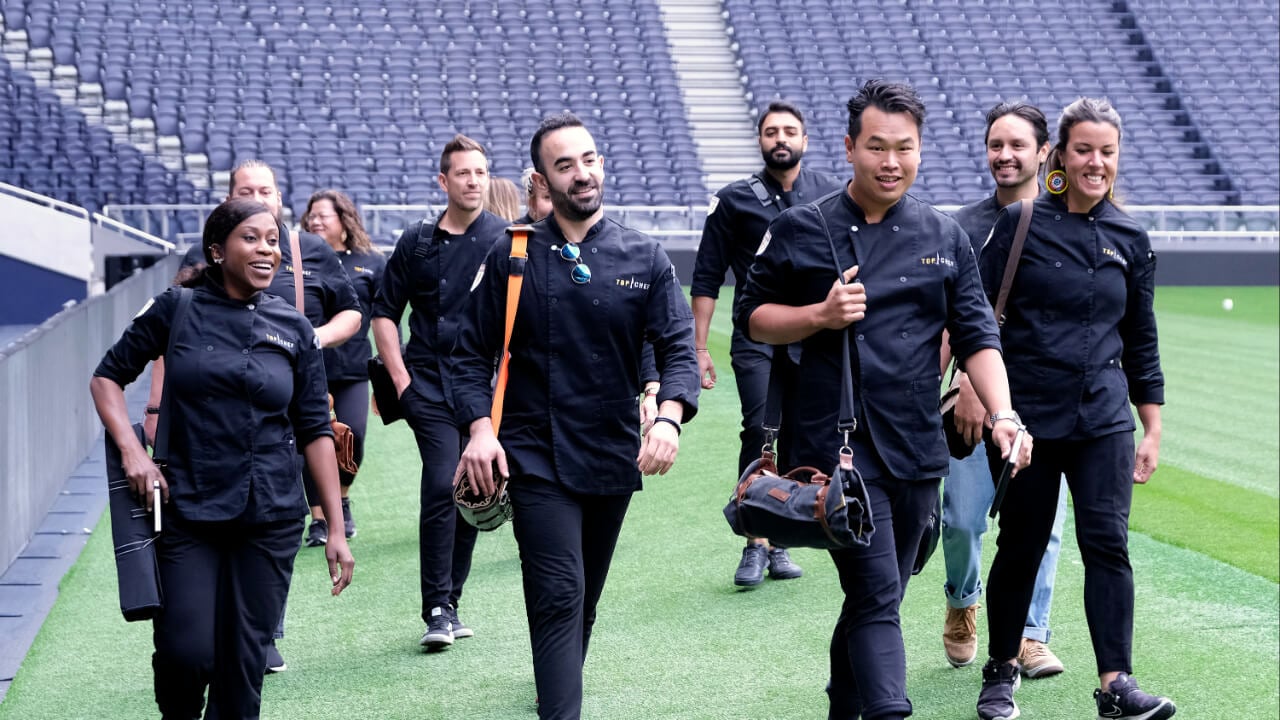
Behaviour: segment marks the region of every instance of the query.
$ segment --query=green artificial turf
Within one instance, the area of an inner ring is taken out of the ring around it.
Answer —
[[[1135,489],[1131,551],[1137,586],[1135,672],[1145,687],[1177,699],[1180,719],[1274,720],[1280,713],[1280,589],[1277,580],[1277,457],[1263,436],[1276,411],[1277,374],[1255,366],[1275,361],[1275,289],[1233,289],[1235,314],[1221,311],[1221,291],[1161,287],[1157,298],[1169,392],[1160,469],[1149,486]],[[732,484],[737,451],[737,400],[727,354],[729,320],[727,296],[717,312],[709,345],[718,363],[719,387],[702,395],[700,415],[688,425],[674,472],[649,479],[632,504],[605,592],[585,671],[584,717],[593,720],[803,720],[826,717],[827,644],[842,598],[830,561],[821,551],[793,550],[806,577],[739,592],[730,582],[743,542],[730,535],[720,512]],[[509,526],[481,537],[460,614],[478,633],[443,654],[422,654],[417,575],[417,494],[419,463],[413,439],[402,422],[386,428],[373,420],[365,463],[352,494],[360,534],[351,544],[357,560],[355,583],[340,599],[329,597],[321,550],[303,548],[297,561],[283,652],[291,669],[265,679],[263,719],[523,720],[536,717],[517,551]],[[0,720],[156,717],[151,688],[149,625],[123,623],[117,609],[108,524],[98,525],[0,709]],[[902,611],[915,718],[970,720],[981,679],[978,665],[952,670],[942,655],[943,569],[940,554],[910,586]],[[1025,719],[1093,718],[1094,662],[1081,600],[1083,573],[1068,518],[1053,610],[1053,647],[1069,668],[1062,676],[1025,683],[1017,695]],[[1242,462],[1228,463],[1209,452],[1224,442]],[[1220,443],[1189,442],[1213,426]],[[1213,346],[1203,362],[1187,354],[1205,344]],[[1227,382],[1246,374],[1258,384]],[[1207,387],[1190,395],[1187,385],[1199,382]],[[995,534],[987,534],[988,564]]]

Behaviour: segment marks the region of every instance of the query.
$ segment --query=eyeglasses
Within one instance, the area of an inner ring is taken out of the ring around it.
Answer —
[[[313,213],[309,215],[309,219],[315,220],[317,219],[327,221],[339,216],[335,213]]]
[[[573,282],[580,285],[587,284],[591,282],[591,271],[581,258],[581,251],[575,243],[567,242],[563,245],[558,247],[554,245],[552,247],[563,260],[574,263],[570,275]]]

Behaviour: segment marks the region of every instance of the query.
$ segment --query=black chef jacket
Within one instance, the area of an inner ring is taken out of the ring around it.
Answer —
[[[299,232],[299,246],[302,257],[302,271],[304,287],[304,313],[314,328],[322,326],[341,311],[352,310],[359,312],[361,308],[357,295],[333,250],[321,237],[308,232]],[[279,246],[282,256],[280,266],[266,292],[284,299],[291,306],[296,305],[292,252],[287,226],[281,224]]]
[[[982,247],[990,235],[998,213],[1003,207],[994,194],[982,200],[962,207],[954,212],[952,216],[966,233],[976,256],[980,255]]]
[[[745,178],[730,183],[717,192],[710,204],[696,258],[691,287],[691,296],[717,298],[727,270],[731,268],[740,290],[769,223],[788,207],[813,201],[844,186],[838,177],[806,169],[802,166],[790,192],[784,192],[780,184],[765,170],[758,171],[752,178]],[[771,200],[764,205],[752,188],[752,179],[761,181]],[[739,301],[735,296],[735,307]]]
[[[696,414],[699,377],[693,342],[692,314],[667,254],[656,240],[605,217],[591,228],[579,247],[593,277],[588,285],[573,284],[570,264],[551,248],[566,242],[553,216],[537,223],[528,243],[528,256],[510,350],[510,372],[499,438],[516,472],[561,483],[570,491],[591,494],[626,494],[642,487],[636,461],[640,445],[637,397],[640,391],[642,344],[652,344],[661,384],[657,401],[677,400],[683,404],[685,423]],[[453,396],[460,428],[465,430],[474,419],[490,416],[493,360],[502,347],[511,239],[502,238],[492,248],[462,323],[453,355]]]
[[[327,377],[331,381],[345,382],[368,380],[367,361],[372,355],[369,331],[372,315],[372,304],[378,290],[386,263],[382,253],[375,249],[364,252],[357,252],[349,250],[337,251],[336,254],[357,295],[362,316],[360,330],[346,342],[336,347],[324,349],[323,354]]]
[[[407,367],[423,366],[436,370],[447,360],[457,332],[462,310],[489,250],[509,225],[509,221],[484,210],[461,235],[453,235],[433,223],[426,226],[425,237],[420,239],[421,224],[410,225],[402,234],[386,266],[381,287],[373,302],[373,316],[391,319],[399,326],[406,305],[412,305],[409,321],[410,338],[404,352],[404,361]]]
[[[195,288],[188,311],[176,333],[173,352],[165,356],[165,382],[170,401],[170,435],[167,477],[173,506],[182,518],[195,521],[243,520],[252,524],[300,518],[308,511],[299,474],[298,451],[320,436],[332,436],[322,356],[311,325],[288,304],[268,293],[259,293],[246,302],[232,299],[207,275],[202,286]],[[172,320],[179,296],[177,288],[158,295],[128,326],[120,339],[110,348],[93,374],[112,380],[123,387],[135,380],[151,361],[166,353]]]
[[[1164,395],[1153,304],[1156,261],[1147,233],[1129,216],[1105,199],[1086,213],[1069,213],[1064,199],[1043,192],[1037,200],[1019,266],[1007,302],[1002,336],[1013,404],[1036,439],[1086,439],[1136,427],[1128,404],[1163,403]],[[988,297],[996,298],[1016,226],[1006,210],[1000,212],[980,262]]]
[[[984,348],[1000,349],[996,325],[985,298],[968,238],[955,221],[912,196],[905,196],[873,225],[843,189],[811,204],[788,209],[772,223],[744,287],[739,323],[746,330],[751,313],[765,303],[800,306],[823,302],[839,272],[856,264],[867,294],[866,318],[850,326],[858,430],[852,439],[859,468],[870,478],[887,471],[892,477],[911,481],[936,479],[948,472],[948,455],[938,408],[941,379],[939,364],[942,330],[949,330],[952,353],[963,359]],[[790,416],[782,418],[792,464],[832,467],[840,441],[835,431],[839,409],[842,331],[822,330],[804,339]],[[838,267],[818,213],[820,206],[839,257]]]

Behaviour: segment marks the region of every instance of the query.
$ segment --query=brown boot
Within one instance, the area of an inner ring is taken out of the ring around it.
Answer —
[[[976,603],[966,608],[958,609],[948,606],[944,626],[943,639],[944,649],[948,662],[954,667],[958,668],[967,666],[973,662],[976,656],[977,641],[976,628],[976,616],[980,605]]]

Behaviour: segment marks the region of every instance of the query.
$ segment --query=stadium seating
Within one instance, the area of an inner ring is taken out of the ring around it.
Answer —
[[[515,179],[528,163],[527,141],[543,114],[573,108],[592,126],[608,160],[608,201],[619,204],[697,205],[707,197],[686,108],[657,0],[352,0],[344,4],[311,0],[11,0],[3,4],[4,29],[24,32],[30,48],[50,54],[54,67],[75,67],[81,88],[100,87],[101,100],[123,113],[125,126],[137,124],[177,145],[191,175],[166,169],[158,154],[132,147],[16,67],[1,63],[4,101],[0,114],[0,179],[94,208],[120,202],[206,202],[220,191],[216,181],[240,158],[259,157],[282,169],[282,191],[296,213],[317,187],[342,187],[362,203],[440,203],[444,199],[435,179],[440,149],[456,131],[472,135],[490,147],[494,174]],[[1126,120],[1120,189],[1134,204],[1275,203],[1280,192],[1280,80],[1277,76],[1276,10],[1271,0],[1231,0],[1231,12],[1185,0],[1086,0],[1064,13],[1033,0],[848,0],[723,0],[723,14],[751,106],[782,94],[809,111],[810,166],[844,175],[845,100],[869,76],[908,80],[928,105],[924,154],[915,194],[937,203],[964,203],[993,189],[980,152],[984,112],[998,100],[1026,98],[1044,108],[1053,122],[1062,106],[1083,94],[1109,96]]]

